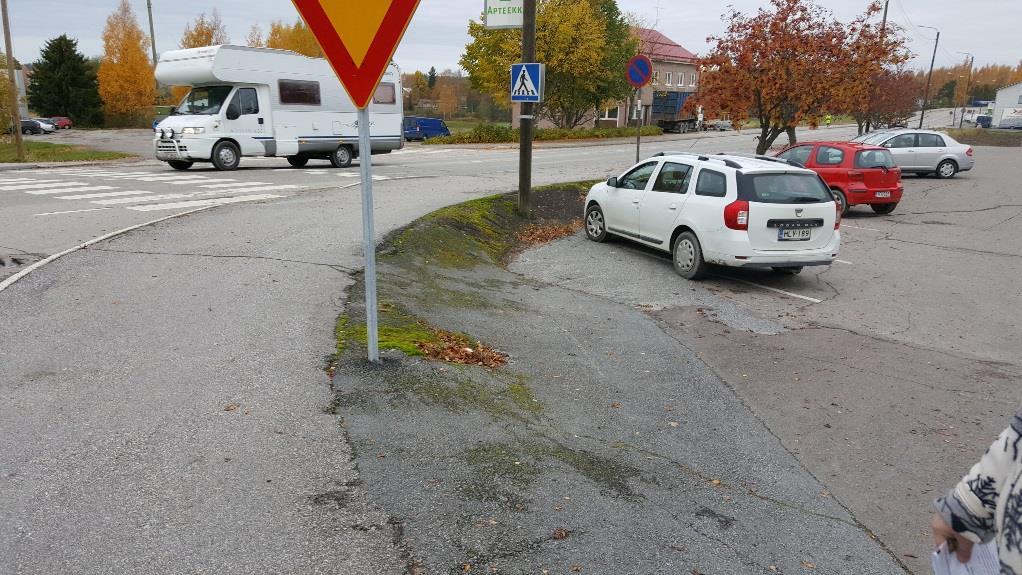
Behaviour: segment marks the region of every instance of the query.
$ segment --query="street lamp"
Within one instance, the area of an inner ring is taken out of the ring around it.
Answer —
[[[155,40],[152,6],[152,0],[147,0],[147,7],[149,22],[151,45],[153,66],[155,67],[157,61],[157,52]]]
[[[927,79],[926,88],[924,94],[924,101],[920,116],[919,129],[922,129],[923,125],[923,121],[927,105],[928,105],[928,95],[932,78],[932,75],[937,49],[939,42],[940,32],[938,28],[923,25],[919,25],[918,27],[932,29],[937,32],[934,47],[933,54],[931,58],[931,63]]]
[[[974,55],[967,52],[958,51],[957,53],[969,56],[970,60],[969,65],[969,69],[964,96],[962,115],[959,122],[959,128],[962,128],[964,122],[964,118],[969,99],[969,90],[971,82],[971,78],[974,61]]]

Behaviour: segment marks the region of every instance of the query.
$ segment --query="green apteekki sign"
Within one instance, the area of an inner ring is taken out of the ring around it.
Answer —
[[[521,28],[523,24],[524,9],[523,4],[523,0],[484,0],[484,18],[486,28],[492,29],[509,28]]]

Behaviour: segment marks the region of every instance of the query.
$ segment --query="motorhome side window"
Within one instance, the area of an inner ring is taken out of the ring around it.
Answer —
[[[396,104],[396,91],[394,83],[380,83],[377,88],[373,99],[373,103],[378,104]]]
[[[259,108],[257,92],[254,88],[240,88],[237,92],[231,106],[235,108],[240,115],[250,115],[259,113]]]
[[[319,106],[321,103],[319,82],[315,81],[285,80],[280,80],[278,83],[281,104],[302,105],[312,105]]]

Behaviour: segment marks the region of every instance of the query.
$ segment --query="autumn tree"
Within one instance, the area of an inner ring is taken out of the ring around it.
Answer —
[[[88,126],[98,125],[102,120],[102,103],[99,93],[96,73],[84,55],[79,52],[77,42],[64,34],[48,41],[41,52],[40,59],[33,64],[32,82],[28,85],[27,94],[29,106],[38,113],[46,117],[59,116],[70,117],[77,125]]]
[[[246,38],[246,45],[250,47],[265,47],[266,45],[262,29],[258,24],[253,24],[250,29],[249,33]]]
[[[618,97],[620,84],[615,83],[611,76],[622,77],[623,65],[613,69],[623,52],[635,53],[636,45],[627,25],[617,8],[615,0],[541,0],[538,5],[537,22],[537,60],[546,63],[546,100],[537,108],[537,114],[564,128],[577,127],[604,101]],[[461,67],[468,71],[474,88],[492,96],[496,102],[508,104],[508,69],[521,58],[521,30],[488,30],[482,23],[469,22],[469,34],[472,38],[460,61]]]
[[[99,90],[107,120],[116,122],[135,121],[154,104],[156,95],[153,67],[148,58],[148,39],[139,26],[135,14],[127,0],[122,0],[116,11],[108,17],[103,34],[104,50],[98,73]]]
[[[409,94],[405,101],[409,110],[414,110],[420,100],[428,97],[430,89],[429,89],[427,76],[419,70],[411,74],[403,74],[403,85],[409,90]]]
[[[839,80],[849,64],[849,30],[863,25],[864,16],[847,26],[833,19],[831,13],[807,0],[771,0],[770,5],[751,16],[732,9],[725,17],[727,28],[723,35],[708,38],[715,48],[704,60],[699,100],[710,111],[729,113],[734,121],[741,122],[752,116],[759,120],[760,132],[756,152],[764,154],[781,134],[787,134],[790,143],[795,143],[795,127],[802,121],[816,122],[827,113],[828,106],[839,100],[839,91],[846,87]]]
[[[213,9],[211,16],[207,18],[206,13],[201,13],[194,22],[187,24],[179,44],[181,48],[191,48],[229,44],[230,39],[218,10]]]
[[[13,118],[14,114],[11,108],[11,92],[12,88],[7,72],[0,73],[0,118],[9,125]],[[13,140],[13,133],[4,130],[0,130],[0,140],[6,143]],[[7,61],[6,54],[0,52],[0,62],[6,69]],[[16,74],[20,70],[20,66],[15,59]]]
[[[281,21],[272,22],[266,41],[266,47],[288,50],[311,57],[319,58],[323,56],[322,49],[309,28],[300,19],[292,25],[285,24]]]
[[[874,80],[875,91],[870,107],[870,121],[873,126],[886,126],[893,122],[910,118],[918,108],[918,99],[923,87],[913,72],[902,70],[884,70]]]

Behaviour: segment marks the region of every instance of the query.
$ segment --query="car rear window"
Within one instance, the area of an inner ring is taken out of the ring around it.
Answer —
[[[831,202],[833,198],[829,190],[816,174],[798,173],[764,173],[762,174],[743,174],[739,180],[739,198],[750,202],[785,204]]]
[[[855,158],[855,168],[894,168],[895,164],[893,156],[889,150],[863,150],[856,153]]]

